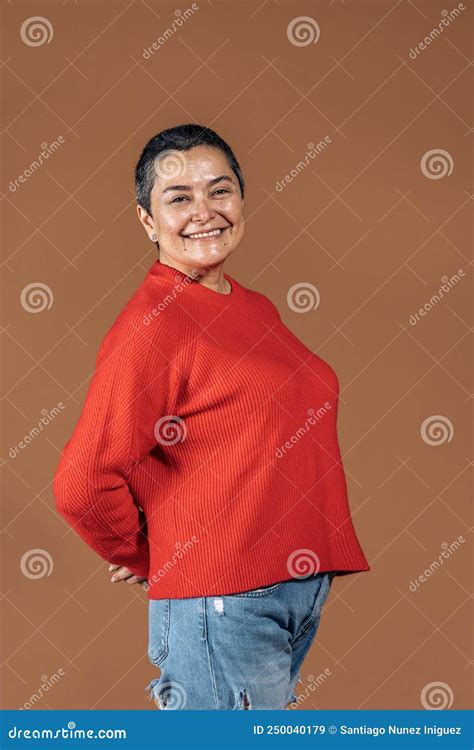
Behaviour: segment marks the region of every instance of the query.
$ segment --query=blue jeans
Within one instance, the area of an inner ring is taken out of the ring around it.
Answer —
[[[322,609],[336,571],[318,573],[307,578],[292,579],[261,588],[235,594],[194,598],[149,600],[148,641],[148,660],[161,670],[160,676],[152,680],[146,688],[161,710],[206,710],[285,709],[288,703],[297,700],[293,692],[297,681],[301,678],[300,668],[318,629]]]

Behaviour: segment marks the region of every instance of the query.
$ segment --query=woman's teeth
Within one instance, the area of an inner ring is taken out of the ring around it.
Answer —
[[[187,237],[195,239],[205,238],[210,237],[217,236],[221,234],[223,230],[221,229],[217,229],[209,232],[205,232],[193,234],[185,235]]]

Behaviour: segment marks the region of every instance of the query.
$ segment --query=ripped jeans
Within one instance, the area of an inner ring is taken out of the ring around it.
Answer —
[[[295,701],[294,687],[301,678],[300,668],[318,629],[323,605],[328,595],[335,571],[326,571],[304,578],[294,579],[236,594],[194,598],[149,600],[148,639],[148,660],[160,670],[160,675],[146,686],[159,709],[166,710],[218,710],[285,709],[288,703]]]

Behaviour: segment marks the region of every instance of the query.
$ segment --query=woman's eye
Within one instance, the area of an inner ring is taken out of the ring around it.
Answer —
[[[183,200],[185,201],[190,200],[188,196],[181,195],[183,196],[177,196],[170,201],[170,204],[174,204],[178,203],[179,205]],[[219,188],[214,191],[213,195],[214,195],[225,193],[223,194],[231,192],[230,191],[224,188]]]

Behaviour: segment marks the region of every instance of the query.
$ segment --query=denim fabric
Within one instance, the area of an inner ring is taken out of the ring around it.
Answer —
[[[293,690],[301,677],[300,668],[318,629],[323,605],[328,595],[335,571],[317,573],[307,578],[294,579],[236,594],[194,598],[149,600],[148,639],[148,660],[161,670],[160,676],[151,680],[145,689],[161,710],[206,710],[285,709],[288,703],[297,700]]]

